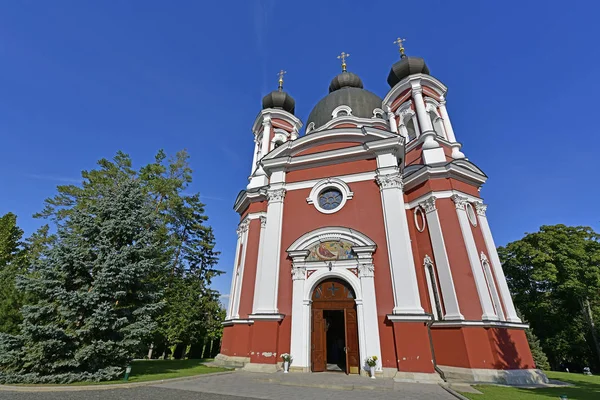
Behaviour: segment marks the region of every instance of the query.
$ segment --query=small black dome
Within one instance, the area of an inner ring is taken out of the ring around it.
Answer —
[[[287,92],[281,91],[276,90],[266,95],[262,100],[262,108],[264,109],[269,108],[282,109],[293,114],[295,110],[295,101]]]
[[[355,74],[350,72],[344,71],[332,79],[329,88],[330,93],[344,87],[348,87],[363,88],[363,84],[361,79]]]
[[[422,58],[416,57],[411,57],[403,56],[401,60],[395,63],[392,67],[388,76],[387,81],[391,88],[393,87],[403,79],[410,75],[416,74],[420,73],[429,75],[429,69]]]

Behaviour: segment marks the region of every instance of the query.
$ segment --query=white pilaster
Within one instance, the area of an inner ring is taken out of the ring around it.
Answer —
[[[377,156],[379,169],[376,178],[380,188],[383,210],[389,260],[395,306],[392,313],[399,314],[423,314],[419,294],[413,255],[404,204],[402,185],[402,178],[397,166],[388,164],[389,154],[382,154]]]
[[[461,159],[466,157],[460,150],[462,145],[456,141],[455,134],[451,123],[449,117],[446,107],[446,102],[443,94],[440,98],[439,106],[438,108],[441,115],[446,132],[448,139],[448,141],[452,143],[452,158],[457,159]]]
[[[260,283],[262,280],[262,255],[264,251],[265,243],[264,245],[265,237],[265,233],[267,218],[266,216],[260,216],[261,228],[260,232],[259,245],[257,259],[257,263],[255,281],[255,285],[253,303],[253,313],[257,307],[258,295],[260,288]]]
[[[238,232],[241,233],[241,242],[242,249],[239,262],[235,271],[233,279],[235,283],[234,289],[232,294],[233,300],[231,315],[231,319],[239,319],[239,307],[244,273],[244,269],[246,258],[247,246],[249,231],[249,227],[250,221],[247,219],[242,222],[238,228]]]
[[[306,275],[306,267],[294,265],[292,271],[293,288],[292,299],[291,332],[291,341],[290,354],[293,359],[293,364],[302,367],[310,365],[310,360],[305,359],[307,353],[307,344],[305,339],[305,324],[306,314],[310,312],[310,307],[306,307],[304,303],[304,298]],[[295,263],[302,262],[306,256],[307,251],[300,251],[293,259]]]
[[[257,167],[258,149],[258,142],[256,137],[254,141],[255,143],[252,165],[250,177],[253,175]]]
[[[267,191],[268,204],[267,209],[267,221],[265,231],[265,236],[261,258],[259,262],[261,272],[260,275],[260,280],[257,280],[253,314],[278,314],[278,309],[277,305],[281,243],[281,237],[285,191],[283,187],[283,180],[285,176],[284,172],[278,171],[278,173],[273,172],[271,186]]]
[[[517,315],[501,264],[491,232],[486,215],[487,205],[476,201],[475,206],[478,216],[479,225],[483,235],[489,257],[491,258],[491,264],[498,286],[501,298],[505,308],[507,321],[520,323],[522,321]]]
[[[481,306],[483,312],[482,316],[482,320],[497,320],[498,318],[495,313],[492,302],[478,254],[475,242],[465,208],[468,201],[469,200],[465,197],[454,194],[451,198],[455,203],[460,226],[468,255]]]
[[[390,131],[396,133],[398,133],[398,127],[395,114],[392,112],[390,107],[386,105],[386,111],[390,127]]]
[[[435,205],[436,197],[432,196],[418,204],[425,210],[435,261],[442,296],[444,303],[445,312],[444,319],[449,320],[461,320],[465,317],[460,313],[460,309],[454,284],[452,274],[437,210]]]
[[[238,268],[239,261],[241,250],[240,252],[240,248],[242,241],[242,233],[238,225],[237,233],[237,237],[238,237],[235,250],[236,249],[234,265],[232,271],[231,287],[230,288],[226,320],[232,319],[231,315],[233,310],[234,296],[236,285],[237,280],[236,279],[236,275]]]
[[[364,329],[364,337],[359,337],[359,342],[361,341],[365,344],[361,358],[364,358],[375,355],[381,361],[381,352],[379,331],[378,327],[376,297],[374,281],[374,266],[371,259],[362,261],[359,257],[359,264],[358,269],[363,301],[361,305],[357,304],[357,318],[365,322],[362,325]],[[378,363],[376,369],[381,372],[382,366]]]

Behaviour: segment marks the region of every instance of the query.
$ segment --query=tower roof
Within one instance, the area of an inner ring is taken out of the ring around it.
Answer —
[[[295,110],[295,101],[292,96],[287,93],[283,91],[275,90],[263,97],[262,102],[262,108],[264,109],[269,108],[282,109],[293,114]]]
[[[429,69],[426,64],[423,58],[417,57],[410,57],[403,55],[400,61],[396,62],[391,68],[390,72],[387,79],[388,84],[393,87],[399,82],[403,79],[410,75],[421,73],[429,75]]]

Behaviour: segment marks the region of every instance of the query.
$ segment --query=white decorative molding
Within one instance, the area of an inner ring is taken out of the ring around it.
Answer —
[[[423,321],[423,322],[432,320],[432,316],[428,314],[386,314],[387,319],[393,322],[419,322]]]
[[[476,211],[479,216],[481,216],[485,217],[486,215],[486,211],[488,206],[482,202],[478,201],[476,202],[474,202]]]
[[[415,226],[418,232],[422,232],[425,230],[426,224],[426,216],[421,206],[417,206],[414,210],[414,214],[413,212]]]
[[[435,203],[437,198],[436,197],[432,195],[427,198],[423,201],[419,203],[420,204],[418,205],[424,209],[426,213],[429,213],[434,211],[437,209]]]
[[[358,274],[359,278],[370,277],[374,277],[374,265],[371,263],[360,263],[358,267]]]
[[[371,118],[383,119],[386,114],[383,109],[379,108],[375,108],[373,111],[373,117]]]
[[[371,181],[375,180],[376,173],[370,171],[366,172],[362,172],[354,174],[336,176],[327,179],[335,179],[343,181],[346,185],[354,182]],[[297,190],[309,188],[312,188],[316,185],[322,181],[322,179],[316,179],[314,180],[310,180],[287,183],[285,187],[287,191]]]
[[[351,116],[352,114],[352,110],[349,106],[345,105],[340,105],[333,110],[331,114],[332,118],[334,118],[346,116]],[[346,114],[342,115],[338,115],[341,113],[339,112],[346,112]]]
[[[402,189],[403,185],[402,176],[398,171],[394,173],[385,175],[377,175],[376,180],[381,190],[396,188]]]
[[[247,218],[246,218],[242,221],[241,221],[236,230],[238,237],[241,237],[244,233],[248,231],[250,222],[251,221]]]
[[[433,261],[426,253],[423,265],[425,269],[425,273],[428,289],[432,311],[433,316],[434,314],[434,319],[443,319],[443,314],[442,316],[443,311],[441,306],[440,295],[438,289],[438,285],[435,272]]]
[[[276,202],[283,202],[285,195],[286,190],[284,189],[274,189],[276,190],[269,189],[271,190],[267,190],[267,195],[268,201],[269,203]]]
[[[292,269],[292,280],[302,280],[306,279],[306,268],[304,267],[298,267],[294,266]]]
[[[259,216],[259,217],[261,225],[261,229],[262,228],[266,227],[267,219],[266,215],[263,215]]]
[[[316,123],[312,122],[307,126],[306,130],[306,134],[310,133],[315,128],[315,124]]]
[[[454,202],[457,209],[461,210],[465,210],[466,206],[468,202],[468,198],[457,194],[453,194],[451,197],[452,201]]]
[[[354,194],[346,183],[342,180],[338,178],[327,178],[319,181],[314,185],[309,195],[306,199],[307,203],[314,205],[319,212],[326,214],[331,214],[336,212],[343,208],[343,207],[347,201],[353,198]],[[340,191],[342,195],[342,200],[339,206],[333,209],[329,210],[322,208],[319,202],[319,194],[327,188],[334,188]]]

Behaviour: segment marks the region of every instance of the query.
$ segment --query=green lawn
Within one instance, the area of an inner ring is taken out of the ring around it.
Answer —
[[[477,385],[473,387],[484,393],[482,395],[478,394],[462,393],[465,397],[475,400],[539,400],[558,399],[562,395],[566,395],[569,400],[600,400],[600,376],[586,376],[582,374],[573,373],[555,372],[549,371],[545,373],[550,379],[554,379],[573,384],[575,386],[549,388],[527,389],[486,385]]]
[[[227,371],[229,370],[224,368],[208,367],[201,364],[213,360],[211,359],[197,359],[195,360],[145,360],[133,361],[131,365],[132,369],[129,378],[128,383],[132,383],[184,377]],[[73,385],[108,384],[121,383],[126,383],[122,380],[117,381],[95,382],[82,382],[74,383]]]

